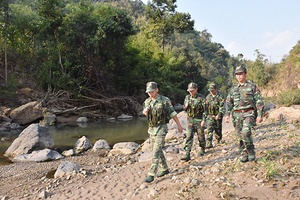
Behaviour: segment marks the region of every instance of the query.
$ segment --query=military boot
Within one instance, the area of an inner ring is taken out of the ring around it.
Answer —
[[[201,147],[200,152],[199,150],[198,156],[203,156],[205,152],[205,148]]]
[[[188,161],[192,158],[190,158],[190,153],[187,153],[180,159],[184,161]]]
[[[208,140],[206,146],[207,149],[212,148],[213,148],[213,145],[211,140]]]
[[[248,160],[248,156],[247,152],[243,151],[245,152],[242,152],[240,160],[242,162],[247,162]]]
[[[256,157],[255,156],[255,152],[252,152],[248,154],[248,160],[250,161],[254,161]]]
[[[148,175],[145,180],[145,182],[150,183],[154,180],[154,176]]]
[[[170,173],[169,170],[164,170],[166,171],[162,171],[157,174],[157,177],[161,177],[165,175]]]

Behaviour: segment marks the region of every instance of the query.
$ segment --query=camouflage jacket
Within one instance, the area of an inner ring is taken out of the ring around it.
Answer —
[[[213,115],[215,116],[219,114],[221,116],[225,115],[224,114],[224,104],[225,100],[224,99],[221,95],[217,94],[214,97],[212,94],[208,94],[206,97],[205,101],[205,105],[207,110],[208,115]]]
[[[184,109],[187,113],[187,116],[190,117],[199,119],[204,120],[205,120],[207,116],[207,112],[205,108],[205,100],[203,96],[201,94],[197,93],[193,98],[190,94],[185,97],[184,104]]]
[[[176,114],[177,116],[177,112],[174,109],[170,99],[169,98],[164,96],[158,95],[156,99],[157,100],[152,100],[150,97],[145,100],[143,104],[143,108],[149,107],[150,109],[148,113],[148,121],[149,127],[157,127],[161,125],[166,125],[172,117],[173,118]]]
[[[258,117],[262,117],[262,112],[264,105],[263,99],[260,93],[260,91],[257,87],[253,82],[247,80],[243,85],[239,84],[232,87],[226,99],[226,110],[225,115],[228,116],[230,115],[232,111],[237,110],[241,110],[251,108],[255,108],[253,109],[257,110],[257,115]]]

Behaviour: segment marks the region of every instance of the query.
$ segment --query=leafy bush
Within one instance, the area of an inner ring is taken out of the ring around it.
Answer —
[[[288,106],[300,104],[300,89],[291,89],[282,92],[276,96],[272,99],[276,104],[281,105]]]

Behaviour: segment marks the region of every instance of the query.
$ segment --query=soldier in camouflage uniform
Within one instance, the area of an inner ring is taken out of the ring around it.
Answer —
[[[217,89],[215,84],[213,82],[209,87],[208,91],[211,93],[207,95],[205,102],[206,107],[208,114],[206,122],[207,124],[207,141],[206,148],[213,148],[212,139],[213,141],[213,134],[215,131],[215,137],[217,140],[219,144],[222,139],[222,118],[224,114],[224,99],[221,95],[217,93]]]
[[[157,83],[153,82],[148,82],[146,85],[146,92],[150,96],[144,101],[143,106],[143,114],[148,117],[148,123],[149,127],[148,129],[149,137],[152,149],[152,161],[151,166],[145,181],[149,183],[153,181],[158,169],[159,169],[159,174],[158,172],[157,177],[163,176],[169,173],[169,170],[162,149],[164,145],[166,135],[168,131],[167,123],[173,118],[177,125],[179,133],[182,133],[182,127],[177,117],[177,113],[175,111],[169,98],[162,96],[158,94],[158,90]]]
[[[184,104],[184,109],[187,113],[187,123],[186,138],[185,145],[184,150],[185,148],[186,154],[181,159],[181,160],[188,161],[190,160],[190,153],[192,148],[194,135],[196,131],[197,133],[198,139],[201,149],[199,153],[200,156],[204,155],[205,151],[205,144],[206,146],[205,139],[204,130],[206,115],[204,97],[200,94],[198,92],[198,87],[196,83],[190,82],[187,90],[190,94],[185,97]]]
[[[250,81],[246,80],[247,70],[245,66],[238,66],[235,71],[235,75],[237,80],[238,80],[238,84],[232,87],[227,97],[226,102],[225,122],[229,123],[229,117],[232,112],[235,127],[235,131],[238,137],[238,144],[242,155],[240,160],[243,162],[251,161],[255,160],[255,150],[251,134],[253,128],[256,122],[261,124],[264,104],[263,100],[261,96],[260,91],[254,83]]]

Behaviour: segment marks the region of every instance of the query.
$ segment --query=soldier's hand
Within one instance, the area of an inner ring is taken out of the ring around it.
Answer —
[[[143,110],[143,114],[146,116],[148,116],[148,113],[150,109],[150,107],[147,107]]]
[[[225,118],[225,122],[228,123],[229,123],[229,116],[226,116]]]
[[[200,127],[204,127],[205,125],[205,121],[202,121],[200,125],[202,126]]]
[[[178,125],[178,132],[181,133],[183,132],[183,129],[181,125]]]
[[[263,121],[262,117],[257,117],[256,120],[257,123],[261,123]]]

